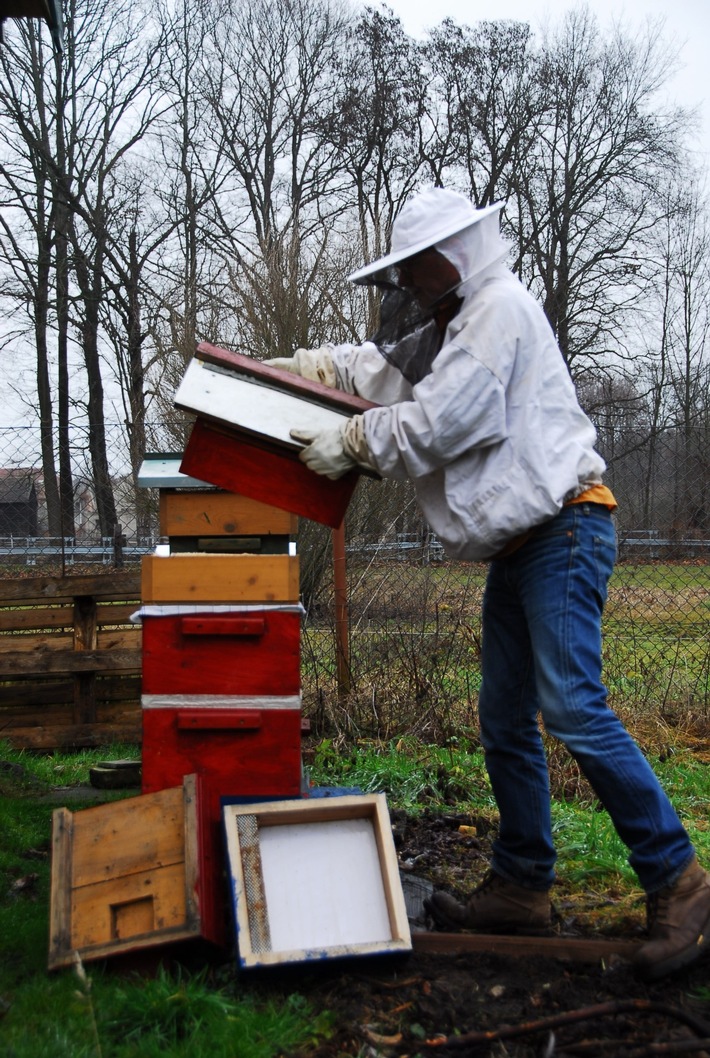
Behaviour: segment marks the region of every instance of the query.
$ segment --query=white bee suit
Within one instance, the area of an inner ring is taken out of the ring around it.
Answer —
[[[457,291],[464,303],[447,328],[442,348],[433,361],[431,371],[413,387],[372,343],[330,347],[338,387],[386,406],[364,412],[364,433],[372,464],[386,478],[413,479],[421,511],[451,557],[469,560],[488,560],[515,537],[554,516],[568,498],[601,481],[605,464],[594,448],[596,431],[578,404],[574,388],[544,311],[505,265],[494,261],[463,280]],[[481,224],[456,237],[457,246],[451,257],[461,269],[461,243],[468,234],[479,232]],[[447,254],[445,241],[437,249]]]

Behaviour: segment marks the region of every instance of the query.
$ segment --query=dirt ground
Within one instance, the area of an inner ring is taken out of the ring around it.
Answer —
[[[628,961],[614,957],[581,961],[536,955],[458,954],[434,954],[415,949],[411,955],[348,960],[341,963],[303,964],[244,979],[243,984],[258,991],[298,990],[318,1010],[335,1010],[338,1028],[333,1036],[311,1053],[314,1058],[358,1058],[468,1055],[516,1058],[579,1056],[618,1056],[624,1058],[683,1054],[710,1055],[710,958],[653,985],[637,980]],[[392,815],[413,934],[429,929],[406,880],[412,873],[415,894],[445,875],[454,889],[472,865],[485,871],[490,839],[459,827],[477,828],[476,821],[457,816],[423,818],[415,822],[403,815]],[[593,896],[576,902],[553,890],[557,922],[552,935],[562,941],[572,937],[602,940],[614,936],[637,942],[643,937],[643,906],[640,898],[632,910],[615,908],[613,899],[606,898],[600,913]]]

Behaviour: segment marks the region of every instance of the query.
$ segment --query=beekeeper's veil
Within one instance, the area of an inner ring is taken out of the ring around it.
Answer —
[[[482,280],[486,271],[507,257],[507,246],[500,234],[499,218],[504,202],[477,209],[463,194],[443,188],[430,188],[416,195],[406,203],[393,225],[391,247],[388,254],[353,273],[349,278],[354,283],[375,285],[383,291],[378,332],[371,337],[386,358],[401,370],[413,385],[427,374],[440,345],[440,335],[433,317],[442,299],[432,306],[420,307],[409,290],[399,287],[397,265],[433,246],[452,263],[462,279],[454,289],[462,297],[472,292]]]

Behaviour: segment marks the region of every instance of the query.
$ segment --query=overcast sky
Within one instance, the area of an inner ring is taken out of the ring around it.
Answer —
[[[597,18],[602,29],[608,28],[614,20],[620,21],[631,31],[643,27],[647,19],[664,20],[664,38],[679,50],[682,67],[669,84],[669,97],[687,107],[699,108],[701,125],[695,146],[704,160],[706,169],[710,169],[710,0],[591,0],[587,6]],[[413,36],[419,36],[448,16],[460,23],[474,24],[480,21],[510,19],[528,22],[535,31],[548,19],[553,25],[560,22],[565,12],[577,6],[573,0],[495,0],[489,5],[470,0],[387,0],[387,4],[400,19],[406,32]]]

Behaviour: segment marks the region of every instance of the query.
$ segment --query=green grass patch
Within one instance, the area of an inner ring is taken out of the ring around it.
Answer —
[[[46,797],[50,787],[86,785],[90,767],[102,760],[140,757],[135,746],[116,745],[78,753],[23,753],[0,741],[0,775],[4,796],[0,796],[0,1054],[9,1058],[271,1058],[288,1053],[295,1055],[331,1032],[330,1015],[314,1012],[300,994],[264,999],[249,993],[248,982],[237,988],[236,964],[225,973],[226,985],[209,978],[208,971],[194,972],[174,964],[160,968],[154,977],[115,975],[110,962],[48,973],[51,819],[55,804]],[[113,792],[100,795],[104,801],[118,795]]]

